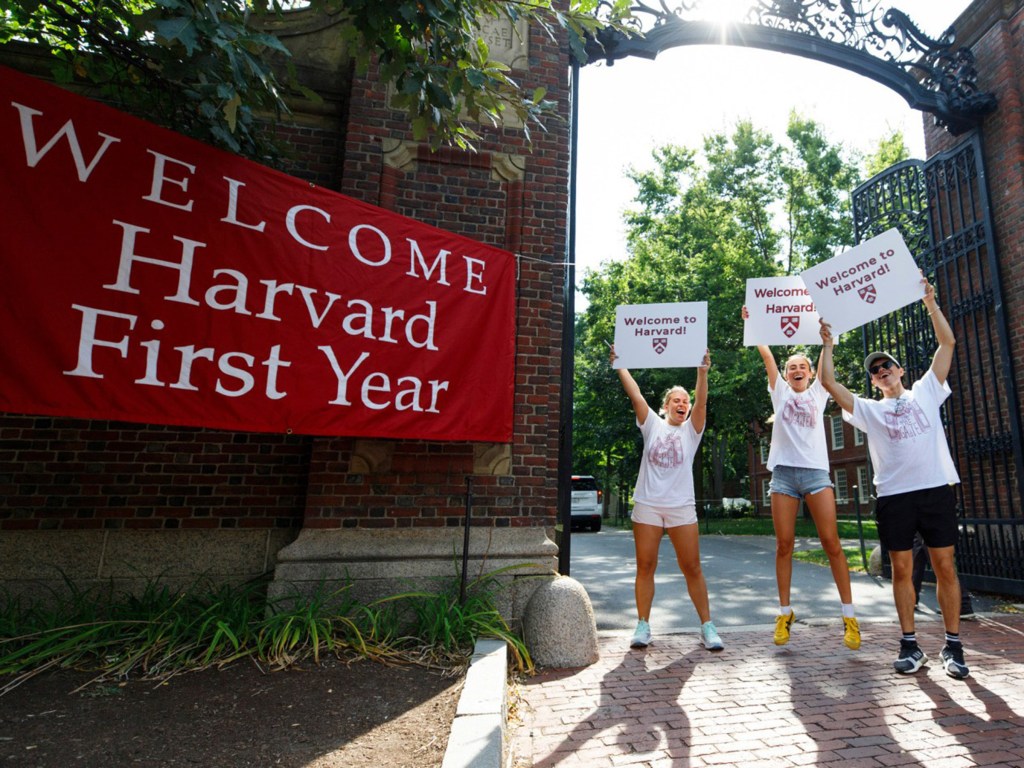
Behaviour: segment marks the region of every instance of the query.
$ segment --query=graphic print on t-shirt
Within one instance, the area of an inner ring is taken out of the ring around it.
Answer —
[[[683,446],[680,434],[671,434],[658,437],[652,444],[648,453],[648,458],[651,464],[665,468],[673,468],[683,464]]]
[[[888,410],[884,413],[885,423],[890,441],[895,442],[907,439],[911,439],[928,432],[931,428],[930,422],[923,410],[915,401],[907,399],[899,399],[892,410]]]
[[[781,415],[782,420],[787,423],[800,427],[813,429],[816,425],[816,408],[812,399],[808,398],[795,396],[791,398],[786,402]]]

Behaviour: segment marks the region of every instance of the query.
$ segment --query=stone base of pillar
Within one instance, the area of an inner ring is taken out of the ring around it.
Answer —
[[[596,622],[589,596],[581,584],[568,576],[559,576],[547,580],[535,591],[526,609],[524,620],[524,639],[535,664],[541,667],[574,668],[587,666],[597,661],[599,657]]]
[[[463,529],[306,529],[302,530],[296,540],[278,552],[273,582],[269,586],[269,599],[285,601],[344,588],[344,596],[365,603],[400,593],[419,590],[433,592],[459,588],[462,568]],[[543,577],[550,577],[557,569],[557,546],[548,537],[545,528],[504,528],[474,527],[470,534],[467,580],[470,589],[483,577],[490,577],[496,581],[491,590],[503,617],[519,629],[526,604]]]

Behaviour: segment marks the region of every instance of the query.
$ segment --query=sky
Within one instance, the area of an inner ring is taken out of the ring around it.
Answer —
[[[867,154],[891,129],[901,130],[913,157],[924,158],[923,113],[911,109],[898,94],[872,80],[840,68],[797,56],[733,46],[687,46],[662,52],[654,61],[633,58],[618,61],[611,68],[603,63],[586,65],[580,72],[576,247],[576,280],[579,287],[586,270],[626,256],[622,212],[631,206],[635,187],[624,175],[629,166],[644,170],[653,168],[652,149],[670,143],[700,149],[704,135],[723,132],[730,133],[739,119],[750,119],[755,126],[783,139],[790,109],[819,122],[830,140]],[[938,37],[971,2],[967,0],[878,0],[877,6],[902,10],[928,35]],[[577,292],[576,311],[585,308],[585,298]]]

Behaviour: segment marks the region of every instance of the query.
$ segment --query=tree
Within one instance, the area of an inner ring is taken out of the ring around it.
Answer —
[[[910,152],[905,142],[905,138],[902,132],[898,130],[892,130],[879,140],[876,150],[865,159],[865,176],[870,178],[886,170],[891,166],[910,158]]]
[[[782,176],[783,151],[766,131],[755,130],[750,120],[739,121],[731,137],[719,134],[705,139],[705,154],[708,165],[707,176],[708,182],[722,201],[726,203],[748,239],[750,247],[754,248],[765,264],[771,264],[777,256],[781,236],[774,226],[771,205],[779,200],[782,188]]]
[[[24,40],[48,48],[55,56],[54,73],[59,82],[86,81],[99,88],[102,97],[194,138],[260,160],[274,154],[274,146],[263,136],[261,119],[288,112],[286,97],[291,93],[317,98],[287,65],[288,51],[280,39],[263,30],[263,21],[293,6],[288,0],[49,0],[0,0],[0,44]],[[500,122],[506,114],[516,115],[528,134],[553,107],[542,88],[526,93],[504,65],[494,60],[477,30],[482,19],[496,17],[539,24],[552,35],[563,31],[576,58],[585,62],[584,38],[629,15],[627,0],[616,0],[597,18],[597,0],[571,0],[567,8],[555,0],[310,0],[309,7],[322,14],[340,16],[358,68],[365,72],[375,59],[384,79],[396,87],[393,105],[406,111],[416,139],[469,148],[479,137],[473,124]]]
[[[702,446],[708,472],[694,468],[699,498],[721,497],[721,480],[745,475],[748,446],[754,424],[764,424],[771,413],[761,359],[743,346],[741,312],[747,279],[781,274],[831,256],[852,243],[848,196],[860,176],[856,167],[814,122],[792,114],[785,145],[743,120],[730,133],[706,137],[703,154],[670,144],[653,150],[654,169],[628,172],[637,187],[637,209],[626,213],[628,260],[610,263],[584,277],[582,289],[590,303],[577,322],[574,442],[576,464],[632,480],[639,465],[641,442],[620,388],[609,369],[607,342],[613,338],[616,305],[709,300],[708,336],[711,353],[708,423]],[[652,403],[671,384],[693,385],[695,371],[651,369],[632,372]]]
[[[853,233],[850,194],[859,182],[860,175],[851,158],[846,157],[840,147],[829,143],[820,125],[791,111],[786,134],[793,146],[780,172],[786,192],[786,239],[788,246],[784,258],[786,274],[796,274],[835,255],[841,250],[853,246]]]

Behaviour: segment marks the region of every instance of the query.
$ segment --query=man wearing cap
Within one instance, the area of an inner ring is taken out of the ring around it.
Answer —
[[[951,393],[947,380],[955,345],[954,333],[936,302],[934,287],[922,277],[925,289],[923,300],[939,344],[927,373],[908,390],[902,385],[903,368],[893,356],[883,351],[872,352],[863,360],[872,384],[883,395],[879,401],[855,396],[835,379],[831,327],[821,320],[823,348],[819,365],[819,381],[842,409],[844,419],[867,435],[877,497],[876,511],[879,539],[889,552],[892,565],[893,596],[903,635],[898,658],[892,666],[901,674],[915,673],[929,660],[916,641],[914,617],[915,592],[912,580],[913,561],[912,550],[915,533],[919,532],[927,546],[937,584],[937,595],[946,632],[946,641],[940,655],[947,675],[961,680],[969,675],[959,634],[961,592],[954,561],[954,547],[959,534],[953,485],[960,482],[947,442],[940,414],[941,405]]]

